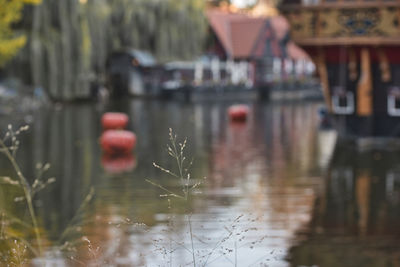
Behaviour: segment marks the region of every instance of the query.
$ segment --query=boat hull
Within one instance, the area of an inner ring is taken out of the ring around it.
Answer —
[[[326,78],[322,73],[321,78],[325,80],[325,99],[335,127],[341,135],[352,137],[400,137],[400,53],[396,51],[397,47],[391,46],[384,47],[362,46],[338,46],[334,47],[325,47],[321,50],[324,57],[324,62],[319,64],[325,64],[326,72]],[[312,54],[316,55],[315,49],[309,49]]]

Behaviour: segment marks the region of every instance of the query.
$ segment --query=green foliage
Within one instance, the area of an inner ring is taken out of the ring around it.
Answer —
[[[71,100],[79,98],[87,98],[90,94],[90,85],[92,81],[101,82],[104,76],[107,57],[116,50],[127,48],[132,48],[144,50],[151,52],[161,61],[195,58],[202,53],[207,26],[204,14],[204,0],[65,0],[42,0],[41,4],[33,8],[26,8],[18,26],[26,33],[27,49],[21,50],[20,56],[7,66],[6,74],[17,75],[25,84],[43,87],[47,90],[50,97],[54,100]],[[8,50],[11,46],[15,51],[1,53],[1,41],[7,39],[0,34],[0,60],[7,55],[7,59],[11,58],[25,42],[25,37],[21,37],[19,46],[7,44]],[[4,9],[2,4],[11,0],[0,0],[0,10]]]
[[[5,75],[16,75],[25,84],[41,87],[48,91],[49,96],[54,100],[73,100],[79,98],[87,98],[90,94],[90,84],[94,81],[102,83],[104,76],[107,57],[114,51],[126,48],[133,48],[152,52],[160,62],[183,59],[193,59],[202,54],[207,30],[207,25],[204,14],[205,5],[204,0],[64,0],[42,0],[40,5],[30,8],[25,8],[22,18],[21,13],[24,4],[36,2],[40,0],[0,0],[0,67],[15,55],[26,42],[26,49],[20,50],[20,56],[15,59],[12,64],[8,64]],[[17,34],[15,25],[27,36]],[[11,15],[12,20],[8,19]]]
[[[23,35],[16,35],[12,29],[12,25],[17,22],[21,19],[21,12],[24,4],[38,4],[41,0],[0,0],[0,67],[2,66],[9,60],[25,45],[26,41],[26,37]]]
[[[161,60],[182,59],[193,58],[202,52],[206,31],[206,21],[204,15],[204,0],[162,0],[113,0],[103,1],[89,0],[86,5],[89,17],[99,17],[94,21],[100,21],[101,16],[103,18],[101,30],[106,33],[108,45],[107,46],[113,50],[128,47],[151,51],[155,55]],[[95,34],[98,30],[99,24],[91,26],[91,32]],[[93,35],[92,41],[96,42],[97,36]]]
[[[0,182],[12,186],[18,187],[23,193],[22,195],[14,199],[14,202],[25,201],[27,206],[32,224],[27,227],[31,228],[35,235],[38,247],[37,253],[32,247],[32,252],[38,255],[42,254],[41,237],[36,214],[33,205],[33,198],[35,194],[41,190],[48,184],[54,182],[54,178],[51,178],[44,182],[43,183],[42,177],[43,173],[49,168],[50,165],[40,166],[38,176],[33,184],[29,184],[27,178],[25,177],[16,161],[16,154],[19,147],[19,141],[17,138],[20,133],[29,129],[29,126],[24,126],[15,131],[13,130],[11,125],[9,125],[5,137],[0,140],[0,150],[10,162],[13,167],[17,177],[15,180],[8,177],[0,177]],[[6,235],[5,240],[14,240],[15,243],[17,239],[23,239],[11,231],[5,230]],[[25,222],[7,213],[3,210],[1,216],[6,216],[9,221],[21,222],[25,226]],[[24,243],[27,243],[24,239]]]
[[[209,4],[213,6],[219,6],[224,3],[229,4],[232,2],[229,0],[212,0],[208,2],[210,3]]]

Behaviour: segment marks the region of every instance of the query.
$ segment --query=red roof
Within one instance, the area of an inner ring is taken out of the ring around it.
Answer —
[[[250,17],[248,15],[237,13],[229,13],[215,9],[207,10],[207,17],[211,27],[214,31],[220,42],[228,55],[234,58],[239,58],[248,57],[251,53],[253,47],[258,37],[260,31],[266,20]]]
[[[293,42],[294,41],[289,41],[287,45],[287,51],[290,58],[294,60],[306,59],[310,59],[307,53]]]
[[[232,54],[234,58],[248,58],[251,54],[254,46],[260,34],[261,30],[265,24],[265,21],[261,19],[254,19],[248,18],[243,20],[231,21],[231,34]]]
[[[230,13],[216,9],[209,9],[206,14],[210,25],[224,49],[227,55],[235,59],[246,59],[251,58],[253,51],[261,37],[268,20],[275,35],[275,41],[283,39],[289,30],[289,25],[285,18],[281,16],[277,16],[267,19],[254,17],[241,13]],[[295,59],[304,58],[308,58],[307,54],[300,48],[293,43],[289,43],[287,52],[291,58]]]

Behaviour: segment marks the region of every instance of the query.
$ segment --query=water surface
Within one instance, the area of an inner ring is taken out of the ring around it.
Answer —
[[[314,265],[313,260],[304,261],[297,255],[308,255],[307,237],[314,218],[320,216],[316,211],[321,198],[329,200],[331,196],[325,184],[334,169],[328,167],[333,145],[332,132],[319,130],[317,111],[320,103],[287,103],[277,104],[248,102],[251,109],[250,118],[244,123],[231,123],[227,117],[228,102],[206,102],[186,104],[178,101],[136,100],[125,100],[102,105],[92,104],[58,105],[16,121],[11,118],[3,118],[2,124],[23,124],[24,119],[30,123],[32,129],[21,137],[21,147],[17,158],[23,170],[33,182],[36,163],[52,163],[46,177],[56,177],[56,182],[39,193],[35,199],[46,247],[44,259],[35,259],[32,264],[39,265],[44,261],[50,266],[193,266],[193,257],[197,266],[265,266]],[[106,111],[124,111],[131,117],[128,128],[136,133],[138,141],[134,154],[119,158],[112,158],[102,154],[98,141],[102,132],[100,117]],[[194,159],[191,171],[192,183],[202,182],[187,200],[160,197],[165,191],[145,181],[148,179],[177,194],[182,194],[181,181],[153,167],[153,162],[176,172],[176,162],[167,154],[168,134],[171,127],[181,143],[186,137],[188,141],[185,151],[188,159]],[[3,209],[29,222],[24,203],[14,203],[12,198],[19,194],[5,185],[0,188]],[[11,167],[3,160],[0,166],[2,173],[12,175]],[[334,219],[339,216],[336,211],[323,210]],[[90,201],[84,201],[92,187],[95,193]],[[24,236],[28,241],[34,243],[32,236]],[[6,257],[7,251],[3,251],[3,261]]]

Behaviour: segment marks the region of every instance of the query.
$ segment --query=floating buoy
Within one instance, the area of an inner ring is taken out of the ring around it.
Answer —
[[[117,112],[108,112],[104,114],[103,115],[101,120],[104,131],[105,130],[114,129],[123,129],[127,126],[128,122],[128,117],[126,114]]]
[[[100,141],[101,146],[104,151],[108,154],[113,155],[122,154],[126,154],[132,151],[136,144],[136,135],[130,131],[122,130],[106,130],[102,135]]]
[[[247,105],[234,105],[230,107],[229,106],[228,112],[229,118],[230,116],[231,121],[246,121],[249,111],[249,109]]]
[[[136,167],[136,157],[131,154],[119,155],[115,156],[113,155],[103,154],[101,161],[103,167],[105,171],[111,174],[118,174],[131,171]]]

